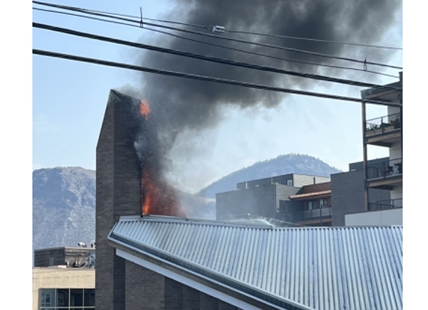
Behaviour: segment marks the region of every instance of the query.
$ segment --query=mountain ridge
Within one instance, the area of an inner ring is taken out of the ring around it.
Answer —
[[[198,196],[209,198],[215,198],[215,193],[230,191],[236,189],[236,183],[266,178],[292,173],[326,177],[330,177],[331,174],[341,172],[340,170],[327,164],[319,159],[309,155],[299,154],[293,154],[279,155],[278,157],[258,162],[248,167],[244,167],[229,174],[212,183],[197,193]]]
[[[96,196],[95,187],[96,171],[79,167],[55,167],[53,168],[42,168],[33,171],[33,250],[38,249],[65,246],[77,246],[77,242],[84,242],[88,244],[95,239],[95,200]],[[187,209],[189,218],[196,218],[215,219],[215,193],[228,191],[236,189],[236,183],[290,173],[306,174],[320,176],[329,176],[340,171],[316,158],[308,155],[294,154],[288,154],[256,163],[248,167],[242,168],[216,181],[200,191],[198,196],[180,192],[176,193],[182,204]]]

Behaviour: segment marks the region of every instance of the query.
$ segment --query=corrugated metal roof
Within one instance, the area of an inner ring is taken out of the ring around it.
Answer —
[[[161,218],[140,219],[122,218],[111,231],[109,239],[166,260],[220,281],[221,279],[245,288],[251,288],[279,301],[291,301],[315,309],[325,310],[352,309],[366,309],[387,310],[402,309],[402,226],[362,227],[312,227],[290,228],[268,228],[212,222],[194,222],[181,219],[169,220]]]

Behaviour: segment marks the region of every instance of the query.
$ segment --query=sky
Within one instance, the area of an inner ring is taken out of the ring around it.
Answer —
[[[168,174],[178,187],[189,192],[195,192],[224,176],[243,167],[284,154],[295,153],[313,156],[345,172],[351,162],[362,161],[361,105],[357,103],[295,95],[278,97],[274,107],[266,107],[262,101],[245,108],[235,104],[219,105],[215,123],[196,129],[182,128],[168,156],[173,164]],[[37,55],[32,55],[32,62],[32,161],[32,169],[51,168],[61,166],[78,166],[88,169],[95,169],[95,150],[110,89],[136,89],[140,93],[145,79],[154,79],[153,74],[136,72],[128,70]],[[142,63],[143,51],[134,48],[32,28],[32,48],[150,67],[156,56],[149,55]],[[139,28],[97,21],[43,11],[32,10],[32,21],[125,40],[167,47],[169,38],[162,34]],[[129,1],[120,4],[101,2],[73,1],[51,2],[93,10],[138,16],[141,8],[144,17],[186,22],[182,14],[183,8],[170,1]],[[362,88],[323,82],[304,86],[296,85],[298,89],[359,98]],[[393,22],[377,44],[402,47],[402,10],[398,9]],[[343,70],[344,74],[335,76],[379,84],[396,82],[394,78],[365,73]],[[390,51],[387,63],[402,66],[402,51]],[[373,107],[368,108],[368,118],[386,115],[385,108]],[[387,151],[383,148],[369,149],[369,158],[386,157]],[[400,70],[392,69],[385,70],[373,67],[372,69],[395,75]],[[370,60],[373,49],[365,49],[363,54]],[[280,86],[291,88],[290,82]],[[33,5],[38,8],[50,9],[39,5]],[[348,67],[348,63],[336,63]],[[175,78],[161,77],[169,81]],[[285,35],[294,35],[293,30]],[[209,87],[214,83],[206,83]]]

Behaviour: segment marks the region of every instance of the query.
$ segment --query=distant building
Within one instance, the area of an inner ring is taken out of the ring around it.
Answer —
[[[333,215],[333,223],[342,223],[346,225],[402,225],[403,191],[403,156],[402,143],[403,137],[402,133],[403,127],[403,105],[402,98],[403,76],[401,71],[399,81],[386,85],[361,91],[363,122],[363,161],[361,167],[355,174],[362,175],[363,181],[363,206],[359,205],[355,208],[351,208],[355,203],[349,202],[350,197],[344,197],[344,191],[351,181],[343,182],[339,176],[331,177],[334,183],[335,192],[340,194],[343,198],[348,199],[348,204],[338,203],[341,207],[346,206],[346,214],[343,219],[338,220],[337,216]],[[366,100],[377,100],[387,107],[387,115],[380,116],[373,119],[366,119]],[[368,159],[368,146],[387,148],[389,152],[389,157],[381,159]],[[354,189],[353,196],[361,195],[360,183]],[[338,200],[336,195],[332,201]],[[336,185],[340,189],[336,192]]]
[[[332,226],[332,208],[331,197],[332,193],[331,186],[331,182],[324,182],[321,183],[302,186],[302,188],[294,195],[290,195],[291,204],[294,208],[287,214],[287,210],[284,210],[283,218],[286,219],[291,217],[296,224],[307,226]]]
[[[51,248],[39,249],[34,251],[34,267],[47,267],[54,266],[63,265],[67,267],[78,267],[95,268],[95,247],[55,247]]]
[[[58,247],[54,248],[35,250],[34,257],[34,265],[32,273],[33,283],[33,310],[95,310],[95,248],[67,247]]]
[[[403,77],[401,72],[399,81],[382,87],[368,89],[361,92],[362,102],[362,109],[364,118],[363,135],[364,165],[366,200],[366,209],[370,211],[389,209],[398,207],[402,207],[402,195],[403,153],[402,149],[403,111],[402,95]],[[378,117],[374,119],[366,120],[366,106],[365,99],[381,101],[387,106],[388,115]],[[381,162],[374,164],[369,164],[367,156],[367,150],[368,146],[375,146],[387,148],[389,152],[389,158]],[[390,200],[384,201],[370,202],[368,188],[376,188],[386,190],[390,193]]]
[[[258,217],[276,220],[291,224],[302,224],[309,225],[314,224],[319,225],[331,223],[331,212],[329,178],[325,177],[296,174],[287,174],[279,176],[243,182],[237,184],[237,190],[216,194],[216,220],[232,220]],[[321,208],[323,212],[317,211]]]
[[[367,212],[365,205],[365,184],[363,162],[358,162],[349,164],[349,171],[333,174],[331,176],[331,184],[332,192],[331,196],[332,206],[332,226],[343,226],[347,225],[346,220],[352,214],[358,214]],[[389,192],[378,188],[369,188],[368,191],[371,202],[385,201],[389,199]],[[402,225],[402,221],[398,223],[394,221],[388,221],[387,218],[382,222],[376,222],[376,225]],[[375,165],[383,162],[389,158],[381,158],[369,161],[368,162],[369,165]],[[362,221],[359,225],[369,225],[370,222]],[[357,223],[353,222],[352,226],[357,225]]]
[[[349,171],[333,174],[328,178],[310,176],[306,175],[292,174],[238,183],[237,190],[216,194],[216,208],[217,220],[224,221],[234,221],[238,220],[245,221],[251,219],[265,219],[277,226],[327,226],[386,225],[402,225],[402,210],[401,205],[389,206],[390,196],[390,191],[377,187],[367,188],[371,209],[367,211],[365,207],[365,193],[364,162],[349,163]],[[367,161],[368,166],[374,166],[384,163],[389,158],[381,158]],[[386,202],[385,206],[381,206],[381,202]]]
[[[340,173],[332,174],[330,179],[323,180],[321,185],[318,179],[311,186],[308,179],[303,178],[301,184],[291,181],[293,174],[270,178],[239,183],[235,191],[216,194],[217,220],[228,220],[255,216],[282,221],[289,224],[322,226],[329,225],[338,226],[391,225],[402,225],[402,209],[403,205],[402,188],[403,159],[402,144],[402,130],[403,126],[402,109],[402,73],[400,73],[400,81],[395,83],[362,91],[363,135],[363,162],[349,164],[349,171]],[[370,99],[379,101],[387,107],[388,115],[366,120],[366,101]],[[368,146],[386,147],[389,151],[389,157],[376,159],[368,159]]]

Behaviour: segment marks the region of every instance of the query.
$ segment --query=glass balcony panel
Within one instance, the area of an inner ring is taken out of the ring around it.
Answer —
[[[383,178],[399,175],[402,175],[402,160],[401,158],[397,158],[395,159],[389,160],[372,165],[368,165],[367,168],[367,180]]]
[[[389,131],[402,128],[401,127],[401,117],[400,113],[397,113],[385,116],[384,116],[377,118],[368,120],[364,123],[366,124],[365,129],[366,135],[378,134],[382,134]]]
[[[376,211],[392,209],[397,208],[402,208],[402,198],[396,198],[398,199],[384,200],[378,201],[370,203],[369,204],[369,210],[372,211]]]

